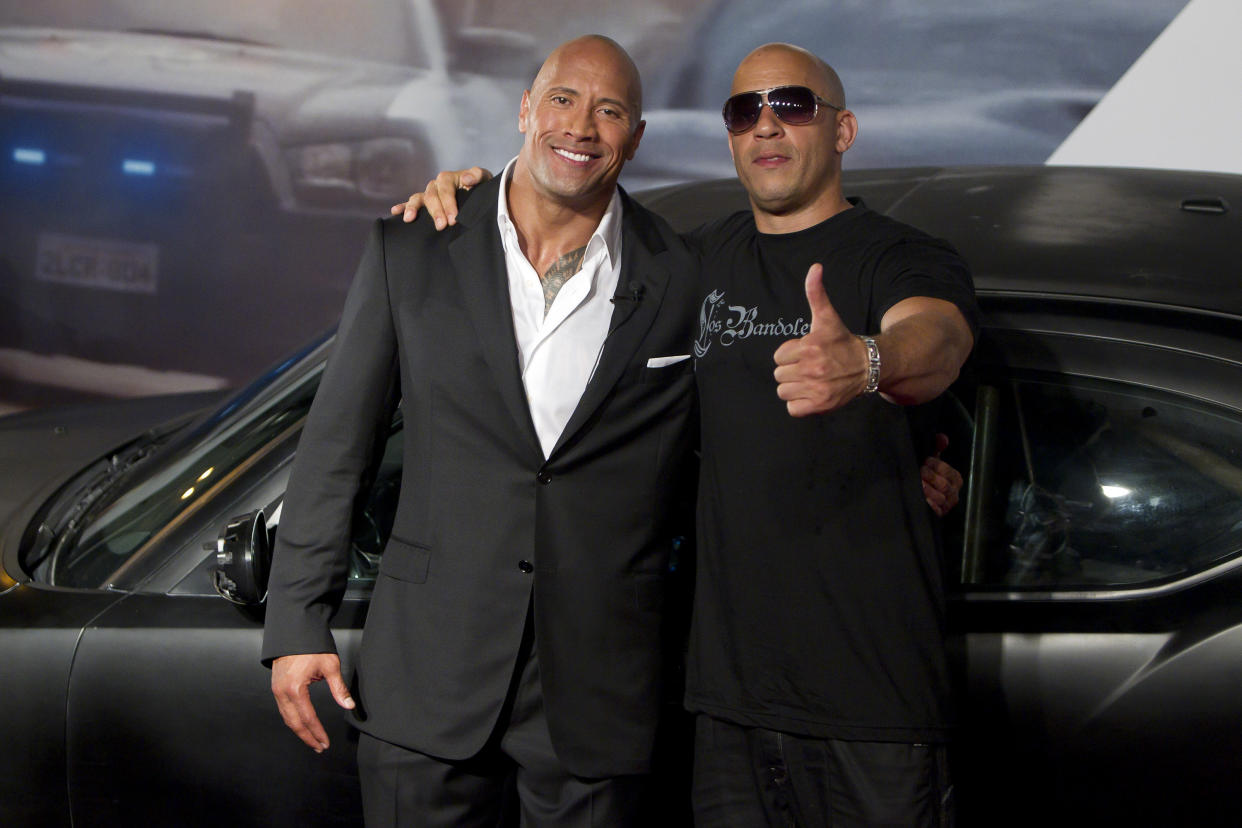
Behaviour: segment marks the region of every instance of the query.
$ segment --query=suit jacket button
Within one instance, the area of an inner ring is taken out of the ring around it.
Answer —
[[[539,471],[536,478],[540,484],[547,484],[551,482],[552,478],[550,474],[546,471]]]
[[[520,560],[518,563],[518,567],[521,572],[528,574],[532,572],[534,568],[530,562],[526,560]]]

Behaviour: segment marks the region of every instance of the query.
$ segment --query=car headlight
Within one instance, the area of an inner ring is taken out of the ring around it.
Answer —
[[[359,198],[390,203],[404,199],[410,188],[426,174],[422,167],[422,159],[416,142],[406,138],[383,137],[351,142],[338,142],[303,145],[288,150],[292,180],[298,197],[320,206],[348,206]]]

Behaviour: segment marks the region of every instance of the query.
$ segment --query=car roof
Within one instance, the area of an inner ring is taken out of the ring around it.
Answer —
[[[953,242],[971,266],[980,295],[996,292],[1091,298],[1242,316],[1242,279],[1238,278],[1240,250],[1234,240],[1242,236],[1242,220],[1235,208],[1242,203],[1242,176],[1181,171],[1038,166],[993,167],[931,167],[846,171],[843,185],[846,196],[860,196],[869,207]],[[665,216],[681,232],[708,220],[748,208],[745,193],[735,179],[680,184],[648,191],[637,196],[645,205]]]

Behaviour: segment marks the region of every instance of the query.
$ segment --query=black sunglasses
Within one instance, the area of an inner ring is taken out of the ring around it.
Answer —
[[[820,104],[839,111],[844,108],[827,101],[805,86],[795,85],[787,85],[733,95],[725,102],[722,113],[726,127],[732,134],[741,134],[754,127],[760,116],[762,107],[766,104],[781,122],[790,125],[806,125],[814,120]]]

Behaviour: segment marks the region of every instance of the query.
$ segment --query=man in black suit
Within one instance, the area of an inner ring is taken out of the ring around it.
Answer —
[[[515,779],[524,819],[535,825],[633,825],[638,794],[650,765],[661,696],[662,607],[673,537],[683,528],[695,425],[690,354],[694,264],[671,229],[616,190],[617,176],[642,139],[641,90],[636,68],[615,42],[591,35],[554,50],[522,99],[519,116],[524,146],[504,174],[471,193],[453,229],[438,234],[430,222],[377,221],[345,305],[335,348],[305,427],[285,500],[272,571],[263,650],[281,713],[289,727],[318,752],[329,744],[307,694],[308,684],[324,679],[360,733],[359,760],[368,825],[494,825],[506,784]],[[329,624],[346,584],[351,512],[398,400],[404,417],[404,470],[400,500],[365,627],[353,698],[342,677]]]

